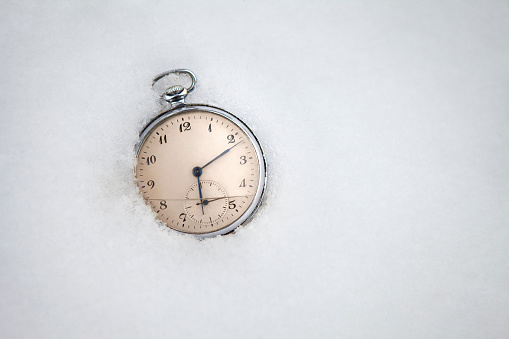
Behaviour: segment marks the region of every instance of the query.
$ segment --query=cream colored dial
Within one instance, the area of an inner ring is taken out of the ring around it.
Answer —
[[[226,116],[205,110],[196,109],[170,115],[151,127],[138,150],[136,173],[139,189],[161,221],[171,228],[183,232],[197,234],[205,234],[225,229],[244,215],[254,203],[255,197],[260,198],[260,164],[257,151],[252,140],[240,126]]]

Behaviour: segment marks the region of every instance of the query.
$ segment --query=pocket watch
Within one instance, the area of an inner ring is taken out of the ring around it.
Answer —
[[[174,69],[158,75],[153,79],[152,88],[159,81],[169,75],[176,74],[190,77],[191,85],[187,88],[181,85],[174,85],[166,89],[161,96],[161,102],[169,104],[169,109],[164,110],[141,131],[139,141],[135,146],[137,158],[135,173],[139,190],[156,215],[157,219],[173,230],[203,238],[227,234],[249,221],[261,204],[267,181],[266,161],[260,143],[249,127],[237,117],[223,109],[203,104],[189,104],[185,102],[186,97],[194,88],[197,79],[194,73],[186,69]]]

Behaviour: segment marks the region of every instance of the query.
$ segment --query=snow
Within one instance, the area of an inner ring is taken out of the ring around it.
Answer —
[[[505,1],[466,2],[449,0],[421,2],[327,1],[188,1],[184,2],[102,1],[5,1],[0,4],[0,143],[0,222],[0,337],[12,338],[507,338],[509,334],[509,20],[509,7]],[[199,80],[188,102],[215,104],[240,116],[255,132],[265,149],[269,166],[268,197],[256,217],[234,235],[201,241],[161,228],[135,189],[133,145],[141,128],[158,110],[157,97],[150,87],[152,77],[170,68],[190,68]]]

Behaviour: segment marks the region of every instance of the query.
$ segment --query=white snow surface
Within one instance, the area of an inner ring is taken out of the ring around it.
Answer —
[[[509,338],[509,3],[505,1],[445,1],[3,1],[0,5],[0,232],[0,338]],[[198,85],[187,101],[217,105],[241,117],[262,141],[269,167],[268,195],[256,218],[234,234],[203,241],[160,227],[135,187],[133,146],[143,125],[158,112],[158,100],[150,86],[153,75],[172,68],[189,68],[197,74]]]

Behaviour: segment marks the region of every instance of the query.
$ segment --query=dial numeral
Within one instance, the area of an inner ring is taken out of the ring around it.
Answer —
[[[228,143],[235,143],[235,139],[234,135],[228,135],[227,137]]]
[[[240,184],[239,187],[246,187],[245,179],[243,179]]]
[[[162,135],[164,136],[160,136],[159,139],[160,144],[167,143],[167,139],[166,135]]]
[[[166,201],[165,200],[161,200],[160,203],[160,208],[161,210],[165,210],[167,207]]]
[[[245,157],[244,155],[240,157],[240,164],[242,165],[246,164],[247,161],[246,156]]]
[[[147,157],[147,165],[154,164],[156,162],[156,158],[155,155],[151,155],[150,157]]]
[[[181,213],[179,216],[179,220],[180,218],[184,223],[186,220],[186,215],[185,213]]]
[[[151,189],[153,189],[155,185],[155,182],[153,180],[149,180],[147,183],[148,187],[149,185]]]
[[[235,200],[231,200],[229,203],[229,209],[235,209],[236,207]]]
[[[179,130],[182,134],[183,131],[191,130],[191,126],[190,122],[185,122],[181,124],[180,123]]]
[[[208,129],[209,132],[212,132],[211,124],[209,124]]]

